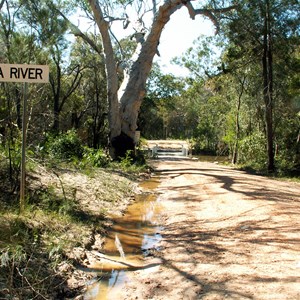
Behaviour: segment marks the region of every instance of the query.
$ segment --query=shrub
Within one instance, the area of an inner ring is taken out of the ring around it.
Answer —
[[[243,165],[251,167],[257,170],[262,170],[266,168],[267,160],[266,145],[266,141],[264,135],[261,133],[257,132],[244,138],[240,143],[239,150],[239,163]]]
[[[83,157],[84,164],[86,164],[97,167],[105,167],[109,164],[110,160],[109,156],[105,153],[103,149],[97,149],[87,148],[87,146],[84,150]]]
[[[82,145],[80,140],[77,135],[75,130],[70,130],[66,132],[54,137],[51,137],[48,142],[48,147],[47,147],[49,152],[53,157],[61,159],[82,158],[84,150],[84,148]]]

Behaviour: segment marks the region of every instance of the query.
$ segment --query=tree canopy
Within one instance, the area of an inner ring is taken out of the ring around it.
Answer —
[[[276,168],[277,160],[283,161],[283,157],[292,156],[290,165],[297,165],[299,148],[299,34],[298,1],[284,1],[266,0],[262,2],[238,1],[214,1],[196,2],[175,0],[162,2],[128,1],[47,1],[3,1],[1,3],[1,63],[25,63],[46,64],[50,66],[50,85],[30,87],[30,107],[29,138],[33,145],[43,143],[49,134],[57,134],[75,128],[85,144],[96,148],[109,146],[111,155],[115,158],[125,156],[127,151],[135,148],[135,133],[137,129],[147,138],[192,138],[198,150],[230,154],[234,163],[251,161],[250,148],[261,149],[261,161],[268,162],[265,166],[271,171]],[[171,74],[163,74],[157,65],[152,71],[154,55],[159,55],[160,38],[165,25],[179,9],[187,10],[191,18],[202,17],[210,19],[217,33],[214,37],[200,37],[182,58],[177,58],[175,62],[190,70],[189,78],[177,78]],[[21,125],[21,109],[22,87],[16,84],[1,84],[1,123],[4,142],[13,142]],[[74,16],[83,16],[86,20],[86,29],[76,23]],[[159,130],[152,130],[154,123],[159,124]],[[116,33],[116,23],[119,27]]]

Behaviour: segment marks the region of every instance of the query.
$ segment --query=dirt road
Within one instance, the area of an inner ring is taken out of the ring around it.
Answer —
[[[118,299],[203,299],[207,300],[226,299],[289,300],[300,299],[300,183],[283,182],[249,174],[216,164],[182,159],[174,160],[160,160],[154,163],[161,181],[157,191],[164,210],[161,221],[164,228],[162,234],[163,238],[160,244],[160,251],[154,255],[160,257],[162,264],[158,267],[130,272],[130,280],[125,284]],[[150,263],[153,257],[146,259]]]

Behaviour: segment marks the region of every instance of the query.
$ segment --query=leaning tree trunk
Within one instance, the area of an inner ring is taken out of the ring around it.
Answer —
[[[131,60],[131,64],[124,74],[124,81],[118,89],[118,80],[117,67],[109,31],[109,22],[105,20],[102,10],[97,0],[87,0],[90,6],[101,35],[105,59],[109,108],[110,146],[110,153],[113,158],[124,157],[128,150],[133,150],[135,146],[135,134],[137,126],[137,119],[142,100],[145,94],[146,81],[152,66],[154,56],[158,51],[157,49],[162,31],[165,26],[174,12],[184,6],[187,7],[190,16],[193,20],[197,14],[207,15],[217,27],[217,20],[213,13],[218,14],[232,10],[235,6],[217,9],[195,9],[190,1],[180,0],[175,0],[165,1],[158,9],[154,9],[155,14],[150,33],[145,37],[145,32],[136,32],[136,37],[139,44],[136,52]],[[97,52],[99,48],[73,25],[71,25],[76,35],[80,36],[93,47]]]
[[[188,9],[189,14],[192,19],[194,19],[196,15],[204,15],[209,18],[214,24],[218,28],[217,20],[213,14],[215,12],[220,13],[227,12],[235,8],[235,6],[211,10],[207,9],[195,9],[190,1],[178,0],[166,1],[158,8],[149,33],[146,38],[141,44],[141,48],[138,54],[137,58],[130,69],[129,73],[125,76],[126,81],[122,83],[119,91],[121,107],[120,115],[121,121],[121,133],[119,137],[114,137],[114,141],[118,141],[113,145],[118,149],[120,149],[124,156],[124,151],[133,149],[135,145],[135,134],[137,127],[137,121],[140,108],[145,93],[146,81],[152,66],[153,58],[158,52],[158,46],[163,29],[170,19],[171,15],[176,11],[184,6]],[[122,144],[125,140],[126,147],[122,148],[124,144]]]
[[[140,107],[146,91],[146,81],[152,66],[153,59],[158,50],[157,49],[162,31],[165,25],[169,20],[173,11],[162,6],[159,11],[153,23],[152,29],[144,42],[142,43],[138,58],[133,64],[125,81],[122,85],[120,89],[125,85],[125,89],[120,91],[121,97],[120,96],[121,108],[121,135],[113,139],[118,142],[113,145],[122,151],[123,156],[127,150],[133,150],[135,146],[135,135],[137,127],[137,121]],[[124,140],[126,141],[124,148]]]
[[[124,76],[124,80],[118,92],[118,80],[116,62],[111,41],[109,34],[109,24],[104,19],[101,9],[96,0],[88,0],[91,7],[101,34],[104,52],[107,77],[107,83],[109,110],[110,144],[110,153],[113,158],[124,157],[128,150],[134,150],[135,144],[135,134],[137,126],[137,119],[142,100],[145,94],[146,81],[152,66],[154,56],[157,52],[157,48],[163,28],[169,20],[172,13],[178,8],[182,6],[181,0],[172,1],[160,7],[152,25],[152,29],[146,39],[141,45],[139,52],[134,54],[138,56]]]

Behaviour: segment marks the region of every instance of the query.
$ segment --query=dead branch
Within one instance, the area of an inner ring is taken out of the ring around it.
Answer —
[[[228,12],[233,10],[237,8],[237,6],[235,5],[227,7],[214,9],[195,9],[190,1],[188,1],[183,4],[187,7],[190,17],[194,20],[196,15],[203,15],[209,18],[212,22],[216,28],[216,33],[218,33],[219,29],[219,23],[215,15],[215,14],[219,14]]]
[[[47,298],[46,298],[40,293],[36,290],[35,290],[28,280],[26,276],[23,275],[20,271],[18,267],[16,267],[16,269],[19,275],[20,275],[23,281],[23,278],[28,285],[31,290],[36,294],[42,298],[42,299],[47,300]]]
[[[100,47],[91,39],[85,34],[75,25],[64,15],[61,11],[54,7],[50,7],[53,9],[54,8],[57,12],[67,23],[68,24],[71,31],[74,35],[81,38],[91,46],[97,53],[102,54],[102,48]]]

